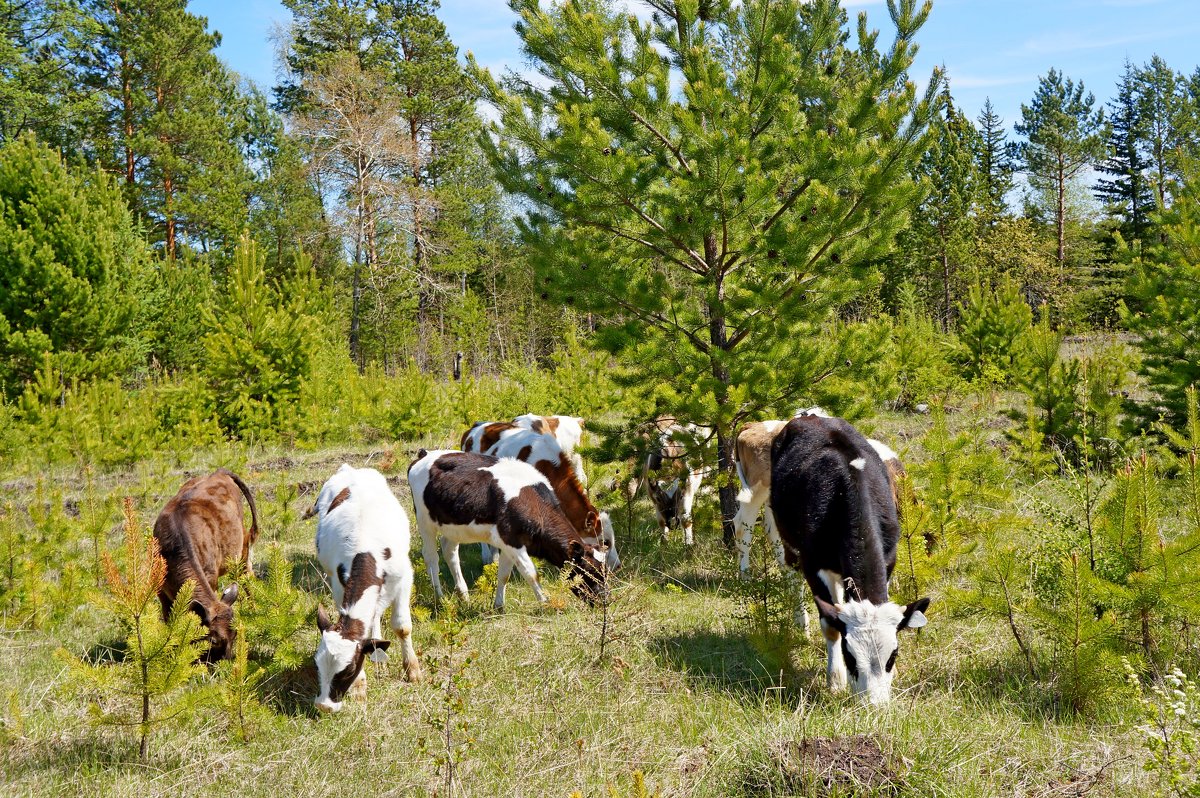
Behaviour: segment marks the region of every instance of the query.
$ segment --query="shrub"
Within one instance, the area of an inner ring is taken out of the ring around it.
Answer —
[[[967,301],[959,306],[958,357],[970,378],[980,378],[994,369],[1006,380],[1011,377],[1020,342],[1032,327],[1032,311],[1022,297],[1018,284],[1010,279],[1005,279],[993,289],[978,282],[969,289]]]
[[[1144,736],[1143,744],[1149,755],[1144,768],[1157,772],[1162,786],[1169,790],[1167,794],[1184,798],[1197,798],[1200,794],[1200,687],[1178,668],[1169,669],[1161,681],[1153,685],[1147,694],[1134,667],[1126,659],[1125,664],[1128,683],[1134,694]]]

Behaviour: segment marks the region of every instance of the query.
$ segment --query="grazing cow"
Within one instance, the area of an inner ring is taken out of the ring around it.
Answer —
[[[239,477],[222,467],[210,475],[189,479],[165,506],[155,521],[153,533],[167,566],[166,577],[158,593],[164,617],[169,615],[176,595],[185,581],[192,580],[195,584],[191,607],[206,628],[209,646],[202,659],[209,664],[232,656],[234,637],[232,605],[238,596],[238,586],[232,583],[217,597],[218,578],[225,573],[230,560],[242,559],[249,570],[251,563],[251,548],[258,534],[256,505],[250,489]],[[244,526],[242,500],[244,495],[251,512],[251,525],[248,531]]]
[[[888,473],[878,453],[859,432],[842,419],[805,415],[791,419],[773,441],[770,505],[790,563],[801,568],[816,600],[826,647],[828,684],[833,691],[845,689],[849,680],[855,693],[878,705],[889,701],[898,649],[898,631],[924,626],[928,597],[901,607],[888,599],[888,581],[895,564],[900,529]]]
[[[620,565],[613,528],[609,514],[597,510],[590,500],[566,451],[562,449],[554,437],[530,428],[517,430],[503,436],[485,453],[495,457],[511,457],[533,466],[546,477],[559,502],[563,512],[575,527],[582,539],[593,546],[605,545],[607,552],[607,568],[615,571]],[[491,562],[491,552],[485,545],[483,552],[484,563]]]
[[[664,540],[668,537],[671,527],[682,526],[685,546],[694,543],[692,510],[695,498],[703,482],[707,470],[695,461],[695,438],[702,432],[698,426],[691,424],[681,424],[671,417],[660,417],[654,421],[658,436],[648,454],[643,474],[643,479],[654,507]]]
[[[314,704],[322,711],[339,712],[344,695],[351,691],[365,695],[364,657],[369,656],[376,662],[386,661],[386,651],[391,642],[381,639],[381,620],[384,610],[392,606],[391,626],[400,643],[406,678],[418,682],[422,673],[411,641],[412,627],[410,604],[414,571],[409,558],[410,537],[408,517],[380,472],[369,468],[356,469],[344,463],[324,484],[315,503],[304,517],[318,516],[315,544],[318,558],[328,575],[339,618],[332,624],[323,607],[318,606],[317,623],[321,636],[315,656],[319,680],[319,693]]]
[[[514,566],[531,585],[539,601],[546,601],[531,558],[540,557],[561,568],[569,562],[581,579],[573,580],[572,591],[591,604],[607,589],[606,549],[585,542],[565,515],[547,477],[531,465],[514,459],[450,451],[422,451],[407,472],[422,540],[424,559],[437,597],[442,596],[437,549],[437,538],[442,538],[441,549],[454,578],[457,592],[464,597],[469,592],[459,564],[458,547],[464,543],[485,542],[499,550],[500,559],[494,605],[498,610],[504,607],[506,583]]]
[[[461,436],[460,449],[465,452],[486,453],[504,435],[522,429],[517,424],[510,422],[494,422],[482,421],[476,423]]]

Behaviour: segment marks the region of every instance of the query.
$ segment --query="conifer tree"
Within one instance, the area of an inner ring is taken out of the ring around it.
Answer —
[[[158,541],[141,526],[131,499],[125,499],[125,537],[122,563],[105,554],[106,607],[115,615],[125,634],[125,657],[121,662],[82,663],[60,648],[57,656],[71,667],[80,692],[98,692],[105,703],[97,707],[96,720],[99,724],[136,727],[139,735],[139,757],[144,760],[148,756],[150,734],[155,726],[189,712],[196,706],[197,694],[184,690],[190,681],[206,671],[199,661],[204,639],[197,616],[190,610],[193,582],[185,582],[177,595],[169,618],[164,623],[157,594],[166,574],[166,564],[159,552]]]
[[[1162,209],[1170,206],[1172,183],[1180,177],[1179,169],[1187,140],[1185,116],[1186,112],[1183,91],[1183,79],[1156,54],[1148,63],[1135,72],[1136,92],[1138,96],[1140,121],[1139,132],[1145,152],[1145,158],[1153,201]]]
[[[624,358],[643,391],[656,394],[663,411],[713,428],[726,541],[731,541],[735,506],[729,450],[735,422],[800,398],[822,374],[845,366],[822,335],[822,321],[861,287],[865,264],[887,248],[918,195],[909,173],[925,148],[937,77],[921,101],[907,75],[915,50],[913,39],[931,8],[909,0],[887,4],[897,37],[883,50],[861,16],[856,47],[847,46],[846,15],[837,2],[656,0],[648,23],[601,0],[544,5],[536,0],[516,0],[517,31],[541,81],[499,80],[471,59],[472,70],[498,117],[484,143],[505,189],[530,204],[519,225],[536,267],[540,292],[606,320],[599,333],[601,343]]]
[[[1111,177],[1097,182],[1096,194],[1120,220],[1119,230],[1127,240],[1140,239],[1145,235],[1155,200],[1146,178],[1147,164],[1143,155],[1144,104],[1139,95],[1138,72],[1127,59],[1124,72],[1118,83],[1118,95],[1109,102],[1110,131],[1107,156],[1098,170]]]
[[[185,0],[89,0],[90,22],[80,55],[87,85],[98,94],[102,107],[97,118],[90,121],[89,148],[94,159],[107,169],[122,175],[129,207],[150,221],[167,257],[174,257],[181,242],[186,242],[201,250],[233,242],[245,223],[244,204],[250,175],[236,145],[244,126],[244,105],[233,78],[213,52],[221,38],[207,29],[207,19],[188,13]]]
[[[988,97],[977,120],[979,137],[976,158],[981,189],[979,199],[981,220],[988,226],[994,225],[999,218],[1005,214],[1007,206],[1006,199],[1014,184],[1015,160],[1015,145],[1008,141],[1003,120],[996,113]]]
[[[1047,75],[1039,79],[1039,85],[1030,106],[1022,104],[1022,121],[1015,126],[1017,132],[1027,138],[1019,147],[1024,167],[1032,187],[1044,195],[1039,200],[1045,204],[1054,222],[1057,244],[1057,261],[1060,273],[1065,272],[1067,256],[1067,228],[1072,185],[1086,170],[1098,162],[1104,151],[1105,129],[1102,109],[1095,109],[1095,96],[1086,92],[1083,82],[1076,83],[1052,68]]]
[[[1170,210],[1162,215],[1159,227],[1161,242],[1132,257],[1131,271],[1126,287],[1128,299],[1123,314],[1126,327],[1137,335],[1136,345],[1143,355],[1139,370],[1155,394],[1154,399],[1138,407],[1143,422],[1150,423],[1162,417],[1171,426],[1181,426],[1187,414],[1186,390],[1189,386],[1200,385],[1200,294],[1195,287],[1200,284],[1200,165],[1184,166],[1185,179],[1178,185],[1176,200]]]
[[[142,300],[137,288],[147,272],[145,250],[119,192],[103,174],[69,171],[58,155],[28,133],[0,148],[0,393],[13,393],[50,359],[49,367],[70,379],[121,374],[138,365],[144,352],[137,335]]]

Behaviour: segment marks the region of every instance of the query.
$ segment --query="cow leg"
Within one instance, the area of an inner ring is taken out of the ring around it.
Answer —
[[[695,498],[702,483],[703,473],[699,471],[690,471],[688,475],[681,499],[682,518],[681,519],[684,531],[684,545],[692,545],[694,541],[693,534],[693,523],[692,510]]]
[[[822,633],[826,640],[827,656],[827,679],[830,690],[834,692],[840,692],[848,689],[848,676],[846,666],[840,650],[840,633],[826,622],[825,618],[821,618],[820,622]]]
[[[422,553],[432,586],[435,591],[435,596],[439,601],[444,596],[440,579],[440,571],[436,541],[436,537],[432,531],[428,531],[419,523],[422,540]]]
[[[481,563],[486,566],[495,561],[497,555],[495,550],[489,545],[485,543],[480,544]]]
[[[513,559],[502,550],[498,552],[499,562],[497,572],[496,590],[494,600],[494,608],[497,610],[503,610],[505,606],[506,594],[506,585],[515,564]]]
[[[525,548],[514,549],[511,555],[515,561],[515,566],[522,576],[531,586],[539,602],[545,603],[547,598],[538,580],[537,573],[531,558]]]
[[[400,643],[405,674],[408,681],[416,682],[421,680],[422,676],[420,665],[412,643],[411,597],[413,585],[413,574],[411,568],[406,566],[401,573],[396,587],[392,604],[392,617],[391,622],[393,631]]]
[[[763,522],[766,533],[788,586],[795,609],[793,614],[795,623],[806,636],[809,629],[809,614],[806,601],[807,597],[804,582],[800,577],[796,570],[787,563],[784,545],[781,539],[772,509],[768,505],[763,512]]]
[[[749,573],[753,531],[766,496],[758,493],[751,493],[750,499],[739,502],[739,511],[735,516],[734,523],[737,534],[737,545],[739,552],[739,571],[745,577]],[[744,488],[743,492],[750,490]]]
[[[159,598],[162,611],[162,615],[164,622],[169,620],[170,614],[173,604],[173,599],[164,592],[159,592],[158,597]]]
[[[462,573],[459,555],[459,544],[447,538],[442,538],[442,552],[455,582],[456,591],[462,599],[466,599],[469,594],[467,583]]]

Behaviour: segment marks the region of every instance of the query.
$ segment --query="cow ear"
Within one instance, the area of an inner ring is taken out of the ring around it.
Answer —
[[[232,606],[239,596],[239,587],[235,582],[226,587],[221,596],[221,601],[228,606]]]
[[[302,516],[302,520],[306,520],[311,518],[318,514],[318,508],[315,502]]]
[[[819,597],[814,596],[817,605],[819,616],[830,626],[843,635],[846,631],[846,625],[840,618],[837,606],[825,601]]]
[[[930,603],[930,599],[926,597],[913,602],[909,604],[905,607],[903,617],[897,627],[898,631],[906,629],[917,629],[927,625],[927,618],[923,613],[928,607]]]
[[[578,540],[573,539],[568,542],[567,550],[569,559],[576,560],[580,558],[584,551],[584,545]]]
[[[331,628],[332,624],[325,610],[324,606],[319,604],[317,610],[317,614],[316,618],[319,631],[323,633],[327,631]]]
[[[581,429],[586,426],[584,417],[576,417],[576,421]]]

